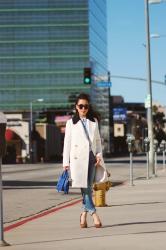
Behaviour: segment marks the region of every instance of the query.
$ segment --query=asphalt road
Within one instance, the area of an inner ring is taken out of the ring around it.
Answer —
[[[13,222],[40,212],[70,200],[76,199],[81,196],[79,189],[72,189],[71,187],[68,196],[57,192],[55,186],[59,175],[62,171],[62,164],[21,164],[19,165],[2,165],[3,185],[3,196],[4,218],[4,223]],[[115,185],[120,184],[129,180],[129,157],[123,158],[107,159],[105,160],[107,168],[111,173],[111,180]],[[134,179],[146,177],[146,166],[145,157],[134,157],[134,161],[133,165]],[[157,167],[162,168],[161,160]]]
[[[60,173],[62,172],[62,166],[59,164],[22,164],[20,165],[4,165],[2,169],[3,179],[3,196],[4,218],[4,223],[12,222],[17,220],[37,213],[61,203],[63,203],[66,201],[77,198],[80,194],[78,190],[72,192],[68,195],[64,195],[56,191],[56,182]]]

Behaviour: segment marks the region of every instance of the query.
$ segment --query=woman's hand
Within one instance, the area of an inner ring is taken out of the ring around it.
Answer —
[[[111,173],[107,170],[106,169],[107,175],[107,177],[110,177],[111,175]]]
[[[64,171],[65,170],[69,170],[69,166],[63,166]]]
[[[100,166],[101,160],[101,158],[97,156],[96,157],[96,162],[95,166],[98,167],[96,166]]]

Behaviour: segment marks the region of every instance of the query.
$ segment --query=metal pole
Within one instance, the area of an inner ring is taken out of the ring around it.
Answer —
[[[155,175],[154,161],[153,142],[154,138],[153,133],[153,125],[152,106],[152,92],[151,73],[151,66],[150,47],[150,40],[149,21],[149,5],[148,0],[144,0],[145,2],[145,15],[146,33],[146,50],[147,76],[147,97],[149,100],[149,104],[147,110],[148,131],[148,136],[150,140],[150,144],[149,159],[149,165],[152,171],[152,175]]]
[[[149,179],[149,153],[147,151],[146,155],[147,161],[147,175],[146,179]]]
[[[33,128],[33,105],[32,107],[33,103],[31,101],[30,103],[30,132],[32,132]]]
[[[33,162],[33,147],[31,137],[32,139],[33,124],[33,102],[42,102],[45,100],[42,98],[38,98],[40,99],[32,100],[30,103],[30,125],[29,140],[30,138],[29,142],[29,146],[30,158],[31,162]]]
[[[109,110],[109,118],[108,116],[109,120],[109,124],[108,131],[109,135],[108,144],[108,152],[110,155],[111,151],[110,141],[111,137],[110,139],[111,133],[110,135],[111,121],[111,116],[110,118],[111,114],[111,104],[110,106],[111,97],[110,92],[111,94],[111,88],[109,85],[108,90],[108,100],[109,104],[108,102]],[[108,71],[108,83],[111,82],[111,78],[110,71]]]
[[[133,186],[133,155],[131,151],[130,154],[130,186]]]
[[[165,148],[163,151],[163,169],[164,171],[166,166],[165,163]]]
[[[3,241],[4,237],[3,230],[3,201],[2,186],[2,167],[1,169],[2,163],[2,157],[0,157],[0,224],[1,222],[0,229],[0,241]]]
[[[157,176],[157,152],[155,152],[155,171],[154,175]]]
[[[30,151],[29,149],[30,155],[30,161],[32,164],[33,160],[33,152],[32,145],[32,141],[31,137],[32,139],[33,124],[33,103],[31,100],[30,105],[30,128],[29,139],[30,139],[29,143]]]
[[[0,157],[0,246],[7,246],[11,245],[9,244],[4,240],[4,236],[3,223],[3,191],[2,176],[2,157]]]

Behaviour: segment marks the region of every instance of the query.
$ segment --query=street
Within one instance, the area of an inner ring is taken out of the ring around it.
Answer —
[[[126,250],[162,250],[166,245],[165,236],[166,229],[165,212],[166,198],[165,194],[166,184],[166,169],[163,168],[161,157],[157,168],[157,177],[152,177],[146,181],[146,167],[145,156],[134,157],[133,169],[134,175],[134,185],[130,187],[129,176],[129,157],[110,159],[106,159],[105,161],[112,175],[111,179],[114,185],[110,190],[108,207],[98,207],[97,210],[101,217],[103,226],[100,230],[95,228],[91,216],[88,216],[88,229],[80,229],[79,222],[79,216],[81,208],[80,199],[80,191],[70,188],[70,195],[64,195],[56,192],[53,179],[56,179],[61,170],[61,164],[24,165],[10,166],[3,166],[3,173],[5,187],[4,192],[4,198],[6,222],[13,221],[12,223],[5,223],[5,240],[11,244],[10,249],[16,250],[55,249],[71,250],[80,249],[84,250],[88,248],[99,250],[109,249]],[[14,186],[14,180],[16,181]]]
[[[70,187],[70,191],[68,195],[63,195],[62,193],[58,193],[55,188],[57,179],[59,175],[62,171],[62,164],[54,164],[27,164],[7,165],[3,165],[2,169],[3,175],[3,184],[4,188],[3,195],[4,217],[4,223],[10,223],[19,220],[20,218],[24,218],[35,214],[70,200],[73,200],[81,197],[79,189],[74,189]],[[113,158],[105,160],[107,168],[111,173],[111,180],[114,185],[118,185],[124,182],[129,181],[129,157],[124,157],[122,158]],[[139,156],[133,158],[136,163],[133,163],[134,175],[134,179],[146,177],[146,164],[144,156]]]
[[[25,217],[32,215],[68,200],[73,199],[80,194],[70,192],[70,194],[66,196],[58,193],[55,188],[56,182],[57,179],[62,170],[62,166],[58,164],[23,164],[25,165],[19,164],[21,165],[3,165],[3,181],[4,189],[3,193],[4,207],[4,222],[7,223],[12,222]]]

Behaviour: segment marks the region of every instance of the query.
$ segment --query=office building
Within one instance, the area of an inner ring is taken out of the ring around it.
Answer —
[[[107,70],[106,11],[106,0],[100,0],[26,0],[22,1],[18,0],[0,0],[0,66],[1,70],[0,75],[0,108],[3,110],[20,111],[29,110],[29,101],[34,101],[39,98],[43,98],[44,102],[35,105],[48,107],[67,107],[72,96],[71,95],[89,88],[83,84],[83,68],[89,66],[93,67],[94,76],[105,75]]]
[[[105,115],[108,113],[108,88],[98,89],[95,83],[104,79],[107,75],[107,27],[106,0],[0,0],[0,69],[0,109],[7,112],[29,112],[31,102],[33,102],[33,110],[68,110],[72,107],[75,96],[80,92],[87,92],[91,94],[93,102],[95,103],[98,110]],[[83,84],[83,71],[84,67],[91,67],[93,73],[91,86]],[[104,121],[108,126],[108,116]],[[43,102],[36,101],[42,98]]]

